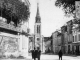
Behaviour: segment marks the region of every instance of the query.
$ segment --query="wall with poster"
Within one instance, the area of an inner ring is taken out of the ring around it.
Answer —
[[[18,52],[18,46],[19,48],[18,43],[18,36],[16,35],[14,35],[6,33],[1,32],[0,35],[0,53],[5,54],[3,55],[8,55],[16,53],[17,54],[16,52]],[[15,36],[16,36],[16,37],[15,38]]]

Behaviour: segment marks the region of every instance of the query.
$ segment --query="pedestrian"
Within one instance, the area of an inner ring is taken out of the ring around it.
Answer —
[[[39,47],[37,47],[37,56],[38,60],[40,60],[41,51]]]
[[[32,60],[34,57],[33,58],[34,55],[34,50],[30,51],[32,52]]]
[[[32,52],[32,59],[36,60],[36,56],[35,51],[36,53],[35,47],[34,50]]]
[[[58,54],[59,56],[59,60],[60,60],[61,57],[61,60],[62,60],[62,54],[63,56],[61,49]]]
[[[35,56],[34,54],[36,60],[37,57],[37,54],[38,52],[36,47],[35,52]]]

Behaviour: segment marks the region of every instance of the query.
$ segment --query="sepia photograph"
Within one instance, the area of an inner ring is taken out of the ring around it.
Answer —
[[[0,60],[80,60],[80,0],[0,0]]]

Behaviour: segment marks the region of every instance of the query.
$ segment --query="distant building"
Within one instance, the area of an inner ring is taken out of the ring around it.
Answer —
[[[58,44],[58,53],[61,49],[61,45],[62,41],[61,38],[62,34],[59,32],[57,36],[58,40],[57,38],[58,42],[57,41]]]
[[[62,33],[61,38],[61,48],[64,54],[65,52],[65,46],[66,44],[65,43],[66,39],[64,39],[68,36],[66,34],[67,30],[67,26],[65,25],[61,27],[61,35]]]
[[[73,49],[73,54],[79,54],[80,56],[80,29],[79,24],[73,24],[73,44],[72,51]]]
[[[58,31],[54,31],[56,32],[52,33],[52,37],[53,47],[53,52],[54,54],[58,53],[58,42],[57,44],[58,40]]]
[[[44,44],[45,48],[44,46],[45,50],[45,53],[50,53],[51,51],[51,41],[50,37],[44,37]]]
[[[68,36],[67,34],[68,38],[68,54],[72,54],[72,45],[73,37],[72,30],[73,24],[72,20],[71,20],[67,22],[67,32]]]
[[[64,34],[64,53],[67,54],[68,54],[68,37],[67,30]]]
[[[72,54],[73,50],[72,52],[72,45],[73,37],[72,30],[73,24],[72,20],[71,20],[66,23],[68,24],[61,27],[62,39],[61,37],[62,41],[62,47],[63,53],[68,54]]]

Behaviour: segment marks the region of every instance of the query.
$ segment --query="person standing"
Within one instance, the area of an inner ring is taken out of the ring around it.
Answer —
[[[63,56],[61,49],[58,54],[59,56],[59,60],[60,60],[61,57],[61,60],[62,60],[62,54]]]
[[[35,47],[33,51],[32,49],[32,59],[36,60],[36,56],[35,51],[36,53]]]
[[[32,52],[32,60],[34,57],[34,50],[30,51]]]
[[[40,60],[41,51],[39,47],[37,49],[37,56],[38,60]]]
[[[36,47],[35,54],[35,60],[37,58],[37,54],[38,52]]]

